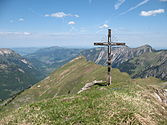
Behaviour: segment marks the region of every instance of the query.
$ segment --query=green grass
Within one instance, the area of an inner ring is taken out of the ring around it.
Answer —
[[[162,109],[167,107],[162,107],[162,105],[158,104],[156,100],[145,98],[141,95],[143,90],[145,89],[138,87],[138,89],[134,88],[134,83],[130,83],[131,89],[127,88],[116,89],[113,87],[115,83],[114,82],[112,86],[106,87],[100,87],[96,86],[89,90],[77,95],[64,96],[60,96],[54,99],[50,99],[41,101],[21,107],[6,115],[0,122],[2,124],[55,124],[59,125],[72,124],[81,124],[85,125],[86,124],[90,125],[95,124],[103,124],[101,125],[111,124],[115,125],[116,124],[151,124],[149,125],[159,124],[167,122],[167,112]],[[148,96],[149,97],[150,92],[147,92]]]
[[[136,67],[136,68],[131,70],[131,72],[134,72],[130,74],[132,75],[130,76],[134,76],[145,70],[150,68],[151,67],[155,66],[159,66],[163,65],[165,58],[165,56],[163,56],[167,53],[164,51],[160,51],[162,52],[153,52],[145,53],[142,55],[138,57],[136,57],[130,60],[129,63],[131,63],[131,66],[133,63]]]
[[[154,93],[161,90],[160,86],[162,81],[152,77],[145,79],[131,79],[127,73],[122,73],[117,69],[113,69],[112,73],[113,75],[113,81],[112,85],[108,86],[94,86],[89,90],[83,92],[79,94],[76,94],[86,83],[95,80],[105,80],[106,76],[106,67],[100,66],[95,64],[91,62],[87,62],[85,58],[81,57],[69,63],[57,70],[44,80],[35,85],[21,94],[17,97],[7,106],[5,111],[1,111],[0,116],[1,117],[0,124],[7,124],[11,125],[16,124],[21,125],[25,124],[36,125],[44,124],[53,125],[95,125],[93,124],[100,125],[114,125],[118,124],[123,125],[150,125],[163,124],[167,123],[167,106],[164,104],[158,101],[154,95]],[[12,107],[20,107],[14,110],[11,110]],[[41,94],[42,92],[46,92],[42,95]],[[40,88],[36,87],[40,85]]]

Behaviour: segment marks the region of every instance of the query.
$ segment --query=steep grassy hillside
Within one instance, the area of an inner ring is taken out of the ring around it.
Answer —
[[[124,63],[120,65],[119,69],[122,71],[127,72],[134,78],[141,77],[141,78],[145,78],[151,76],[158,77],[156,78],[161,78],[163,80],[167,80],[167,51],[162,51],[164,50],[160,51],[148,53],[143,54],[137,57],[131,59]]]
[[[76,124],[74,125],[83,124],[103,124],[101,125],[111,124],[115,125],[116,124],[131,124],[148,125],[165,124],[167,121],[167,98],[165,94],[167,95],[166,91],[160,88],[161,81],[157,79],[152,77],[144,79],[131,79],[127,73],[121,73],[118,69],[113,69],[113,84],[109,86],[94,86],[89,90],[83,92],[79,94],[76,94],[85,84],[94,80],[105,80],[106,76],[106,67],[95,64],[91,62],[87,62],[84,57],[78,57],[54,72],[50,76],[45,79],[19,95],[9,104],[5,107],[6,111],[1,110],[0,117],[1,117],[0,124],[16,124],[20,125],[27,124],[56,124],[60,125],[69,124]],[[11,107],[20,107],[14,110]]]
[[[51,125],[53,124],[60,125],[69,124],[82,125],[89,124],[87,125],[97,124],[104,125],[109,124],[113,125],[118,124],[123,125],[121,124],[132,125],[132,124],[139,125],[165,125],[167,122],[167,104],[159,100],[160,97],[164,98],[162,89],[157,89],[156,85],[150,85],[159,82],[155,78],[146,79],[142,80],[143,79],[134,80],[128,83],[124,82],[116,83],[108,87],[100,87],[96,86],[89,90],[77,95],[62,96],[52,99],[46,99],[32,104],[26,105],[17,109],[16,110],[4,113],[1,115],[2,119],[0,120],[0,124],[4,125],[5,124],[15,124],[20,125],[27,124],[31,124],[35,125],[40,124],[47,124]]]
[[[13,51],[14,50],[2,48],[4,49],[0,49],[0,100],[6,99],[14,95],[20,91],[30,86],[31,86],[40,80],[43,76],[43,74],[36,69],[29,61]]]
[[[45,78],[45,79],[31,87],[30,89],[26,90],[15,98],[9,105],[18,107],[22,104],[26,104],[35,101],[49,98],[53,98],[59,96],[59,95],[72,94],[76,94],[86,83],[91,82],[94,80],[105,80],[107,72],[106,71],[106,67],[94,64],[93,62],[87,62],[85,58],[83,57],[78,57],[73,60],[54,72],[49,76]],[[128,74],[126,73],[120,73],[120,71],[114,68],[113,73],[113,79],[114,83],[129,82],[130,78]]]

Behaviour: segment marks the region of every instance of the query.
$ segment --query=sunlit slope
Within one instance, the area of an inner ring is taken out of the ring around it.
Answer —
[[[19,95],[13,100],[9,106],[14,106],[18,107],[22,104],[25,104],[44,99],[52,98],[56,97],[60,95],[72,94],[76,94],[86,83],[91,82],[94,80],[106,80],[106,76],[107,72],[106,67],[94,64],[93,62],[87,62],[85,58],[83,57],[78,57],[54,72],[49,76],[42,81],[31,87],[30,89],[26,90]],[[128,74],[126,73],[122,73],[117,69],[113,69],[112,73],[113,75],[113,83],[119,83],[123,85],[124,84],[130,82],[130,78]]]
[[[50,76],[45,79],[19,95],[10,103],[5,107],[5,111],[1,110],[0,113],[1,121],[0,119],[0,124],[16,124],[20,125],[27,124],[56,124],[60,125],[69,124],[79,124],[83,125],[88,124],[88,125],[97,124],[103,125],[110,124],[114,125],[117,124],[123,125],[122,124],[156,125],[158,124],[162,125],[167,123],[167,96],[167,92],[160,87],[162,81],[152,77],[144,79],[131,79],[127,73],[121,73],[118,69],[113,69],[112,73],[113,75],[113,81],[112,85],[108,86],[94,86],[90,89],[79,94],[76,94],[85,84],[94,80],[105,80],[106,76],[106,67],[95,64],[91,62],[87,62],[84,57],[78,57],[54,72]],[[11,107],[20,107],[12,110],[11,111]]]
[[[108,125],[106,124],[115,125],[117,124],[122,125],[159,125],[157,124],[164,125],[167,123],[167,104],[162,101],[165,97],[162,89],[155,85],[160,81],[152,77],[146,79],[139,79],[133,80],[129,82],[115,82],[110,86],[95,86],[89,90],[85,91],[80,94],[69,95],[63,96],[58,96],[57,98],[44,100],[23,106],[11,112],[7,112],[2,114],[2,120],[0,120],[0,124],[4,125],[5,124],[15,124],[19,125],[28,124],[46,124],[50,125],[54,124],[59,125],[71,124],[78,125],[95,125],[93,124],[102,125]],[[120,75],[120,78],[125,77]]]
[[[119,69],[128,73],[131,74],[132,77],[135,78],[139,77],[144,78],[151,76],[153,76],[159,78],[163,80],[167,80],[167,51],[163,50],[161,51],[154,52],[148,53],[144,53],[144,54],[137,57],[131,59],[126,62],[125,62],[121,65],[120,65]]]

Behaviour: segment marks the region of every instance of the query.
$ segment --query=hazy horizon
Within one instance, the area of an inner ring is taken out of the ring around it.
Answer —
[[[85,47],[81,46],[58,46],[54,45],[52,46],[28,46],[18,47],[20,46],[16,47],[18,46],[14,47],[0,47],[1,48],[17,49],[22,49],[35,48],[39,49],[43,48],[56,47],[69,48],[73,49],[71,48],[76,49],[88,49],[98,47],[104,47],[102,46],[83,46]],[[162,49],[166,50],[167,48],[163,47],[162,48],[154,47],[150,45],[153,49],[160,50],[164,50]],[[136,46],[129,46],[127,47],[134,48],[135,48],[147,45],[149,44],[142,44],[144,45]]]
[[[166,14],[167,5],[167,1],[157,0],[137,0],[133,1],[123,0],[111,0],[113,1],[105,0],[69,0],[71,1],[63,0],[59,1],[51,0],[17,0],[13,1],[9,0],[2,0],[0,3],[1,16],[0,25],[0,47],[31,47],[35,46],[39,47],[52,46],[81,47],[93,47],[93,42],[98,41],[107,41],[107,29],[110,28],[112,29],[112,40],[116,41],[125,42],[128,46],[132,47],[136,47],[148,44],[155,48],[167,48],[167,24],[166,26],[167,18]]]

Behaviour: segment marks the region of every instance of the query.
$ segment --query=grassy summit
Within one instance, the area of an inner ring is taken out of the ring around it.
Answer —
[[[43,124],[77,124],[75,125],[82,124],[105,124],[103,125],[110,124],[148,124],[150,125],[163,124],[167,123],[167,106],[165,102],[164,90],[160,89],[161,81],[155,78],[139,79],[131,79],[127,73],[122,73],[116,69],[113,70],[113,84],[110,86],[95,86],[91,89],[83,92],[79,94],[76,94],[85,84],[94,80],[105,80],[106,76],[106,67],[100,66],[95,64],[91,62],[87,62],[84,57],[79,57],[57,70],[48,77],[42,81],[38,83],[31,88],[25,91],[16,97],[6,108],[15,107],[17,106],[18,108],[9,112],[8,109],[0,115],[1,119],[0,124]]]

